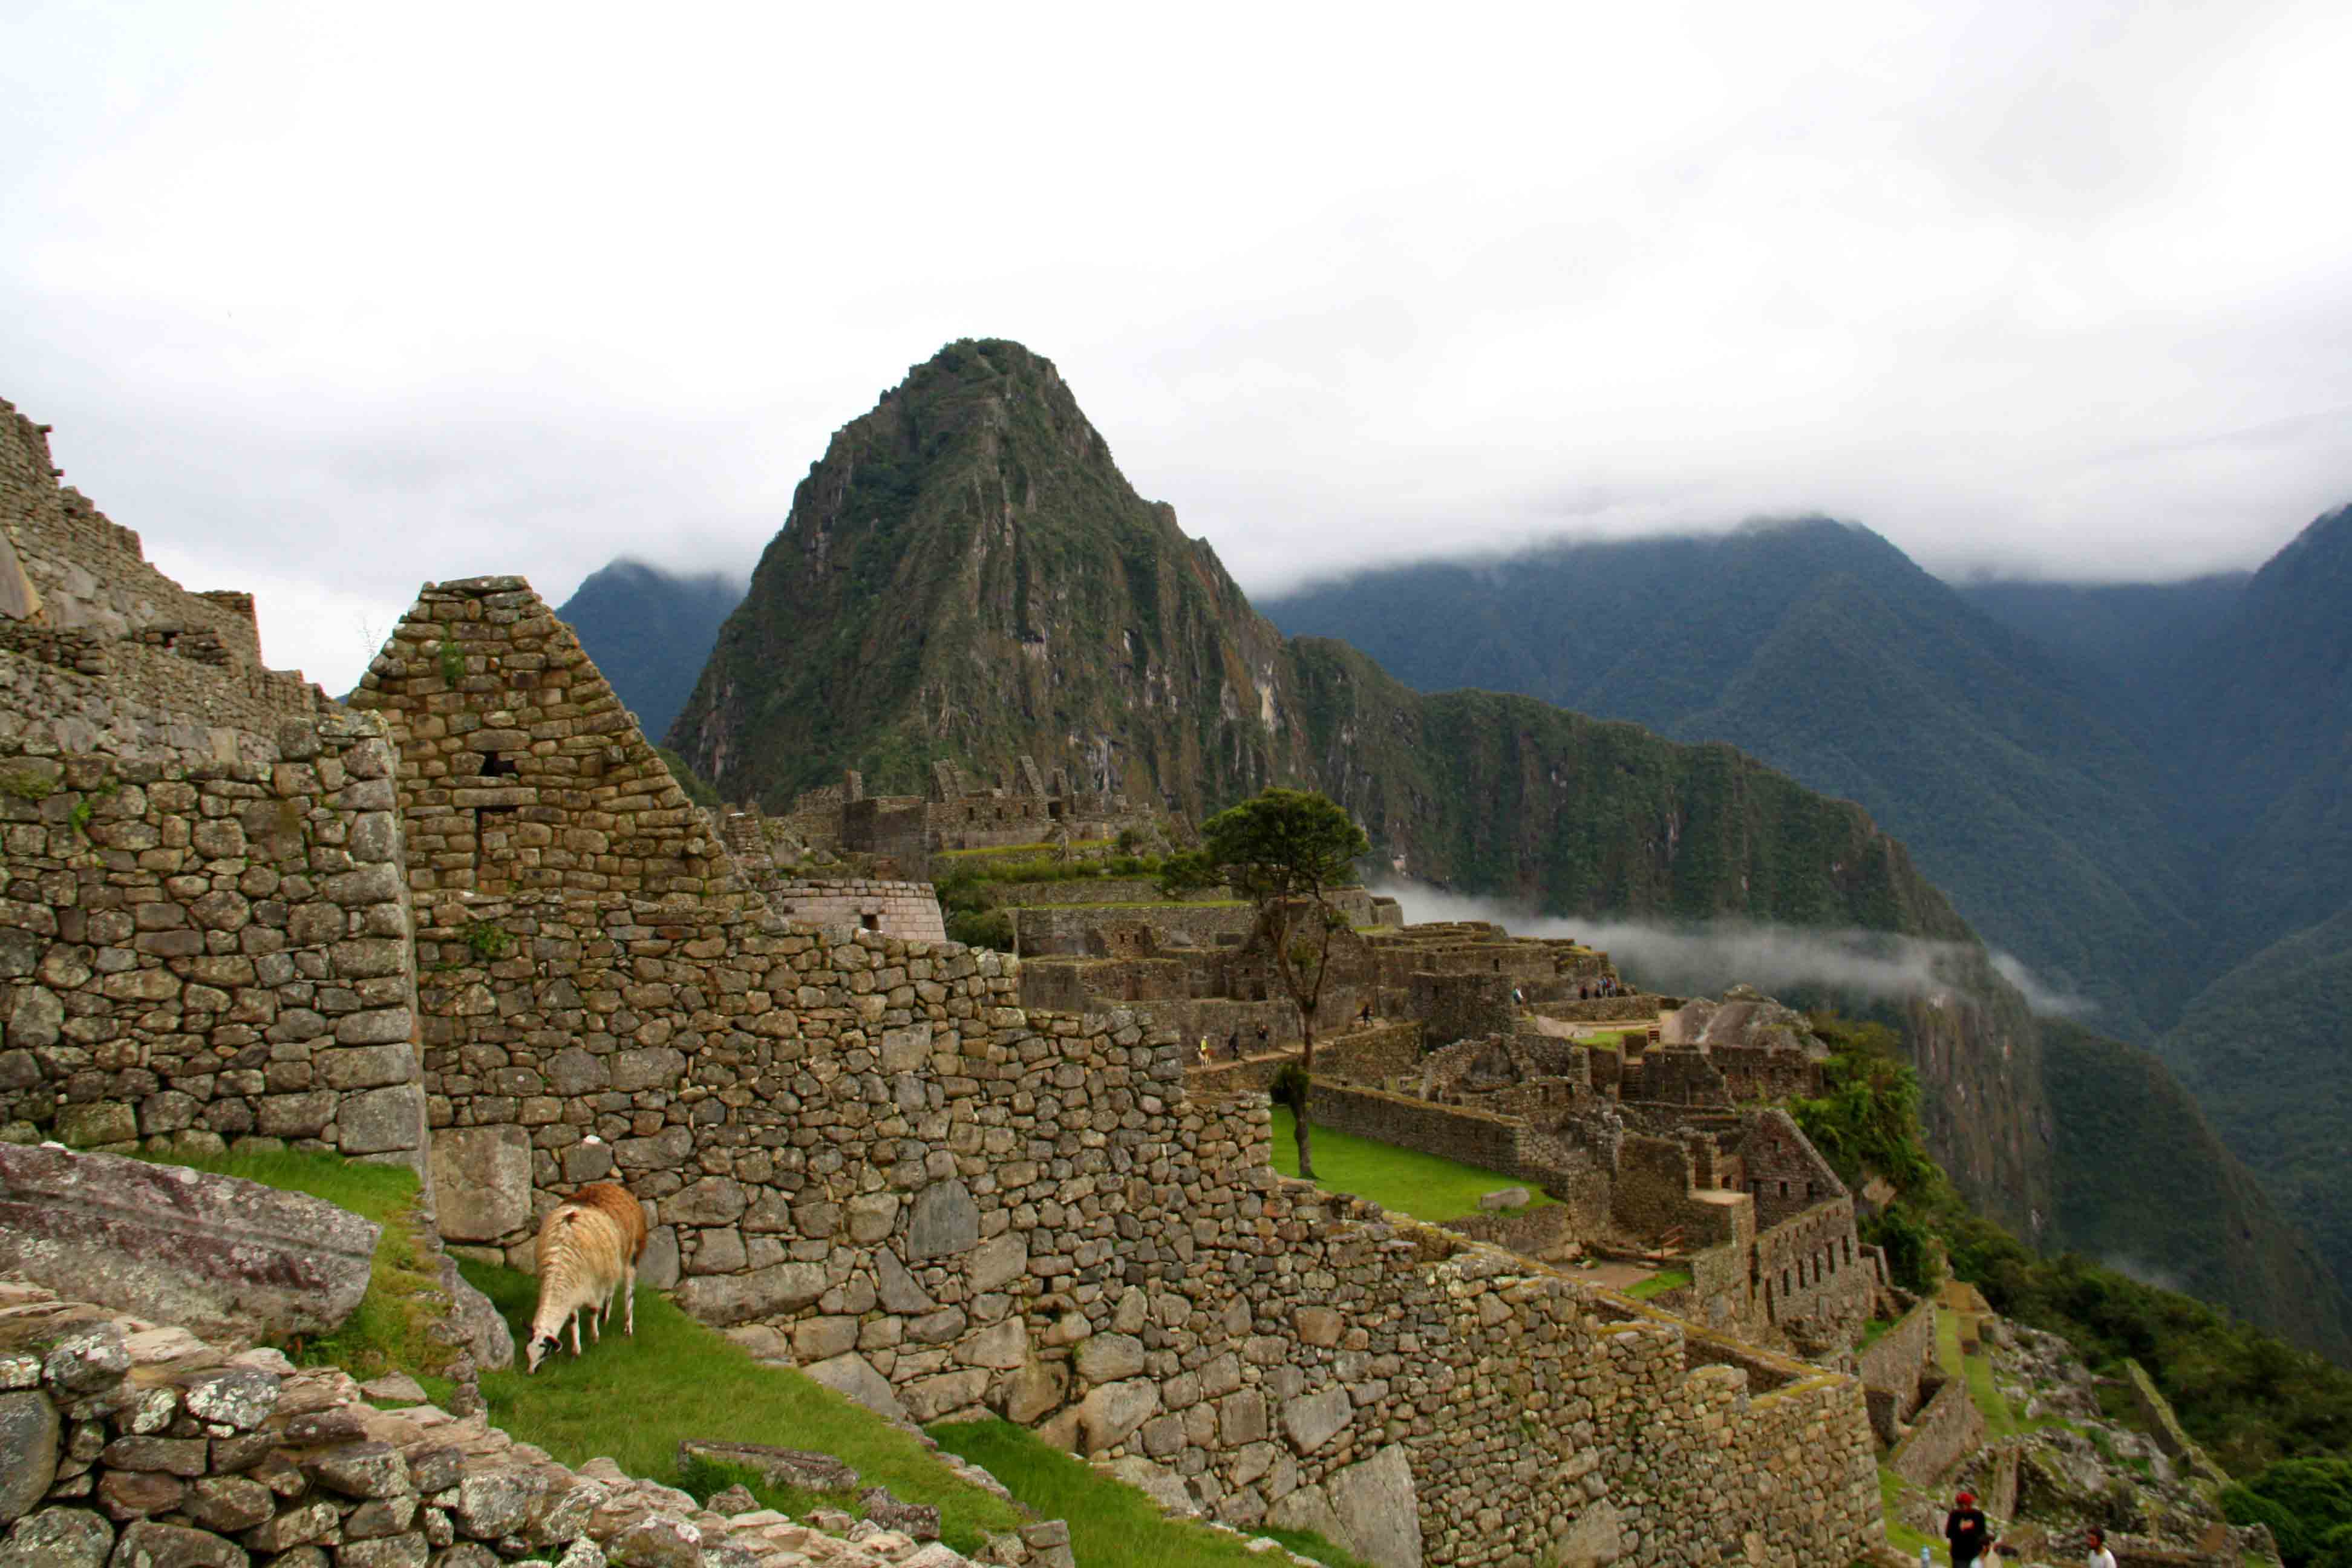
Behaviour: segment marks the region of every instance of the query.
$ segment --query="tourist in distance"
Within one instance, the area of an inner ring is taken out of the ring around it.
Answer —
[[[1949,1548],[1951,1568],[1967,1568],[1982,1562],[1994,1544],[1986,1516],[1977,1509],[1974,1494],[1962,1490],[1957,1496],[1955,1508],[1948,1513],[1945,1531]]]
[[[2095,1527],[2089,1530],[2087,1568],[2116,1568],[2116,1561],[2111,1551],[2106,1547],[2103,1531]]]

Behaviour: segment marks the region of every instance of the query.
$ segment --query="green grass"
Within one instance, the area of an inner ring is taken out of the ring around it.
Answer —
[[[1526,1185],[1534,1196],[1529,1207],[1547,1205],[1556,1201],[1520,1179],[1316,1126],[1312,1128],[1312,1148],[1318,1186],[1367,1198],[1386,1208],[1433,1224],[1478,1212],[1480,1195],[1507,1186]],[[1297,1163],[1291,1112],[1279,1105],[1273,1110],[1273,1165],[1282,1174],[1297,1176]]]
[[[1867,1350],[1894,1328],[1895,1323],[1889,1320],[1874,1318],[1865,1322],[1858,1350]]]
[[[1927,1536],[1899,1521],[1898,1510],[1903,1496],[1911,1489],[1905,1478],[1883,1464],[1878,1468],[1882,1506],[1889,1545],[1908,1557],[1915,1556],[1922,1545],[1935,1548],[1939,1563],[1944,1555],[1944,1543],[1939,1540]]]
[[[1985,1419],[1988,1438],[1996,1440],[2054,1424],[2056,1417],[2041,1417],[2030,1423],[2021,1420],[1997,1388],[1990,1359],[1980,1352],[1971,1356],[1961,1352],[1959,1315],[1939,1306],[1936,1310],[1936,1338],[1938,1363],[1948,1376],[1965,1377],[1971,1397]]]
[[[352,1315],[331,1334],[280,1345],[299,1364],[338,1364],[362,1382],[398,1369],[416,1375],[434,1397],[446,1397],[452,1386],[441,1375],[455,1352],[430,1340],[427,1332],[445,1316],[436,1268],[423,1247],[415,1224],[420,1184],[415,1173],[403,1166],[352,1163],[331,1153],[277,1151],[213,1156],[142,1153],[142,1159],[250,1180],[276,1189],[304,1193],[374,1221],[383,1227],[373,1259],[369,1289]]]
[[[1636,1283],[1626,1291],[1627,1295],[1637,1300],[1647,1300],[1690,1284],[1694,1277],[1687,1269],[1667,1268]]]
[[[656,1290],[642,1286],[636,1293],[635,1338],[623,1336],[617,1312],[607,1324],[606,1337],[578,1358],[558,1353],[532,1375],[514,1370],[484,1373],[480,1385],[493,1423],[571,1466],[607,1454],[628,1473],[708,1492],[742,1478],[724,1467],[702,1466],[682,1474],[676,1451],[680,1438],[699,1438],[815,1449],[836,1456],[859,1471],[862,1485],[884,1484],[903,1500],[939,1507],[947,1544],[966,1553],[981,1549],[988,1534],[1013,1529],[1022,1520],[1006,1502],[954,1477],[912,1436],[794,1371],[761,1365],[713,1331],[692,1321]],[[536,1300],[536,1281],[517,1270],[467,1260],[465,1276],[491,1298],[522,1342]],[[754,1493],[790,1511],[804,1511],[813,1500],[747,1480]],[[822,1499],[857,1514],[853,1499]]]
[[[945,1449],[986,1468],[1042,1518],[1067,1520],[1074,1556],[1083,1566],[1117,1565],[1120,1568],[1219,1568],[1264,1563],[1265,1557],[1246,1551],[1244,1539],[1195,1522],[1168,1519],[1143,1492],[1097,1472],[1087,1463],[1051,1447],[1025,1429],[1003,1421],[935,1426],[929,1433]],[[1263,1530],[1293,1551],[1335,1568],[1368,1568],[1360,1560],[1311,1533]]]

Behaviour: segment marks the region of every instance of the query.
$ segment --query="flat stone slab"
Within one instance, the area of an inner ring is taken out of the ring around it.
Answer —
[[[1524,1207],[1533,1200],[1529,1190],[1523,1186],[1512,1186],[1482,1194],[1477,1201],[1479,1209],[1488,1211]]]
[[[180,1325],[215,1343],[248,1343],[264,1339],[331,1331],[350,1316],[365,1292],[380,1226],[324,1201],[236,1178],[116,1156],[31,1146],[0,1145],[0,1273],[29,1279],[67,1298],[104,1305],[156,1322]]]

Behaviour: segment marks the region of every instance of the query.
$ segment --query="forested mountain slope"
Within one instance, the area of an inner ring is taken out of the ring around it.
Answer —
[[[593,651],[599,668],[649,736],[659,737],[669,728],[696,682],[722,622],[742,597],[742,582],[724,574],[680,575],[624,556],[590,575],[556,612]]]
[[[1651,723],[1675,736],[1732,741],[1820,789],[1860,800],[1906,841],[1973,923],[2057,985],[2092,1002],[2085,1022],[2152,1045],[2182,1073],[2233,1148],[2273,1181],[2282,1206],[2319,1237],[2338,1279],[2352,1283],[2352,1194],[2316,1175],[2352,1136],[2338,1088],[2348,1033],[2328,987],[2343,911],[2352,907],[2352,508],[2320,518],[2260,572],[2168,584],[1937,584],[1868,531],[1816,521],[1747,529],[1727,537],[1552,547],[1497,563],[1429,563],[1381,570],[1267,603],[1285,629],[1358,637],[1415,684],[1502,686]],[[2231,1049],[2229,1019],[2260,1002],[2257,1063]]]
[[[1633,720],[1680,739],[1729,741],[1822,792],[1857,801],[1904,840],[1987,940],[2022,956],[2056,988],[2089,996],[2103,1027],[2144,1033],[2170,979],[2171,956],[2194,932],[2190,879],[2163,816],[2158,767],[2096,679],[2085,679],[2037,643],[1985,616],[1869,531],[1816,519],[1708,537],[1553,546],[1488,566],[1434,563],[1391,568],[1267,602],[1266,613],[1290,635],[1331,635],[1355,643],[1405,682],[1429,691],[1467,686],[1521,691],[1582,711]]]
[[[1558,912],[1752,921],[1900,931],[1954,943],[1952,992],[1909,1008],[1937,1152],[1976,1203],[2042,1242],[2101,1247],[2061,1220],[2054,1141],[2064,1132],[2045,1095],[2038,1026],[1943,896],[1859,805],[1823,797],[1727,745],[1677,745],[1631,725],[1584,718],[1531,699],[1471,691],[1422,696],[1344,644],[1285,638],[1255,611],[1205,543],[1184,536],[1171,509],[1136,497],[1053,365],[1013,343],[954,343],[838,433],[803,484],[668,738],[724,795],[776,806],[855,766],[875,792],[919,790],[923,764],[938,756],[995,772],[1024,752],[1092,787],[1116,788],[1197,816],[1276,781],[1318,786],[1350,806],[1391,863],[1460,890],[1506,894]],[[2343,1298],[2307,1268],[2288,1300],[2235,1293],[2231,1304],[2333,1350],[2344,1346]],[[2204,1182],[2216,1219],[2249,1249],[2245,1279],[2296,1279],[2295,1240],[2265,1216],[2237,1212],[2226,1172]],[[1980,617],[1978,636],[2015,639]]]

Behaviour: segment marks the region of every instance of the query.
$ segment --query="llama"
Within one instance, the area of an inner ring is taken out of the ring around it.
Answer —
[[[526,1351],[526,1373],[534,1373],[548,1354],[560,1346],[564,1324],[570,1323],[573,1355],[582,1354],[581,1319],[591,1314],[591,1334],[601,1342],[601,1323],[615,1289],[623,1294],[625,1333],[634,1335],[634,1279],[648,1237],[642,1205],[620,1184],[601,1182],[583,1188],[549,1214],[539,1233],[535,1251],[541,1289]]]

